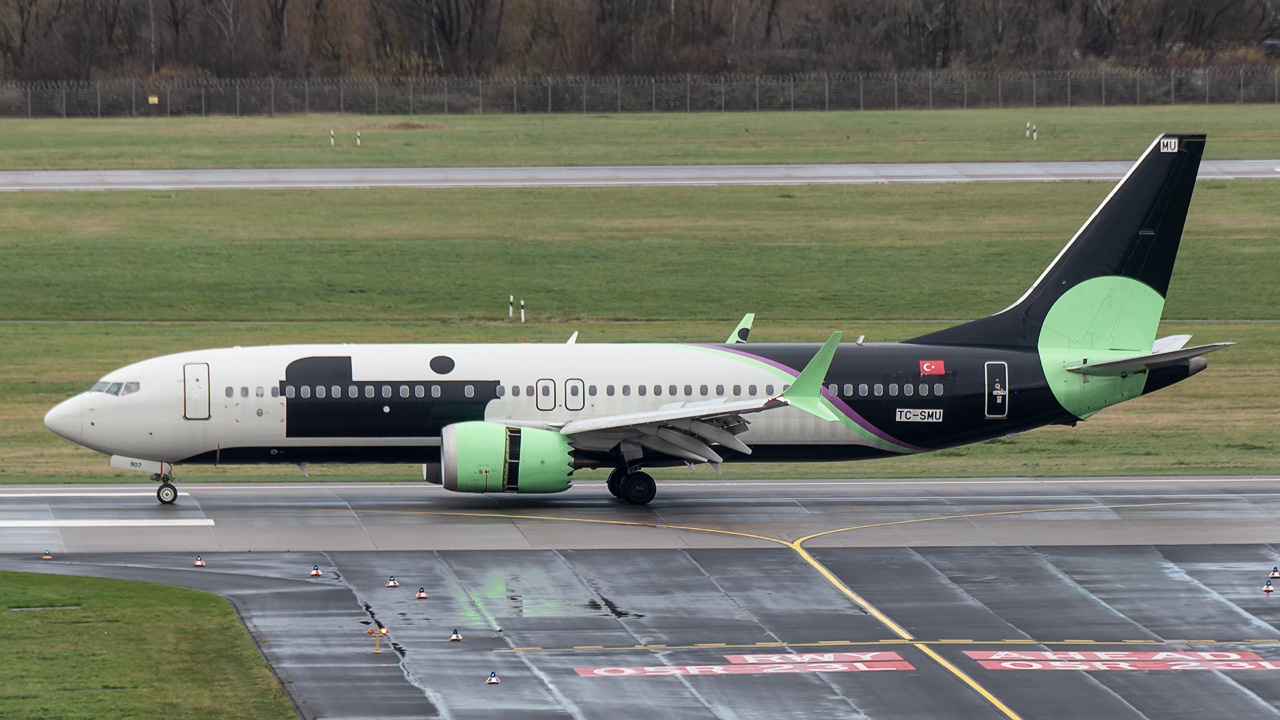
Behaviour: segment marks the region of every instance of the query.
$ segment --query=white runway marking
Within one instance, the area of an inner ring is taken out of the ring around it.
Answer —
[[[60,528],[113,527],[212,527],[216,523],[211,519],[156,519],[148,520],[144,519],[132,520],[110,519],[67,519],[63,520],[0,520],[0,529],[17,528]]]
[[[150,497],[156,494],[148,491],[130,492],[62,492],[57,490],[46,492],[0,493],[0,499],[11,498],[101,498],[130,497]],[[186,496],[190,493],[180,492],[178,496]]]

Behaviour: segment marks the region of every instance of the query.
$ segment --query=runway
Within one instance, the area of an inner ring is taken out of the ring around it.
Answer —
[[[147,486],[0,486],[0,569],[134,578],[198,588],[230,596],[305,717],[650,717],[1081,718],[1280,717],[1280,608],[1260,590],[1280,554],[1280,477],[727,481],[692,474],[659,483],[659,497],[647,508],[618,504],[596,480],[552,498],[454,495],[422,483],[182,484],[177,506],[159,507]],[[366,629],[386,625],[394,652],[373,655]],[[162,520],[205,521],[204,525],[156,523]],[[502,684],[484,686],[491,671]],[[192,567],[196,553],[209,565]]]
[[[0,191],[73,190],[268,189],[371,188],[452,188],[752,185],[1092,181],[1118,181],[1130,167],[1131,161],[1069,162],[797,164],[780,165],[527,167],[241,169],[0,171]],[[1280,160],[1204,160],[1199,169],[1199,179],[1280,179]]]

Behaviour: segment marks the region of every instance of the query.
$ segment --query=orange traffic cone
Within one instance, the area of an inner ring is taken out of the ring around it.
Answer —
[[[462,637],[456,629],[451,633],[450,642],[458,642],[462,641]]]
[[[1275,567],[1271,572],[1269,576],[1271,578],[1280,578],[1280,567]]]
[[[53,559],[52,554],[51,556],[51,551],[47,550],[46,550],[42,558],[46,560]]]
[[[207,564],[203,561],[201,556],[197,556],[194,562],[194,567],[203,567]]]
[[[318,567],[318,565],[313,566],[313,570],[310,572],[310,576],[320,576],[323,574]]]
[[[391,576],[385,586],[389,588],[398,587],[399,585],[398,581],[395,580],[394,576]]]
[[[1263,589],[1264,593],[1268,594],[1268,595],[1274,591],[1271,580],[1267,580],[1265,585]]]
[[[428,594],[425,590],[425,588],[420,588],[415,597],[418,599],[428,599]]]
[[[497,677],[496,672],[491,672],[490,676],[486,679],[486,684],[495,685],[500,683],[500,679]]]

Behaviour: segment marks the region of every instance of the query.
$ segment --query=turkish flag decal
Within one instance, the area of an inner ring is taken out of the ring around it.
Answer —
[[[941,375],[945,374],[945,365],[944,361],[938,360],[924,360],[919,363],[921,375]]]

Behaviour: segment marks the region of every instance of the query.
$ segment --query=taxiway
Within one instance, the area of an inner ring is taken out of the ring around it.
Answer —
[[[745,718],[750,717],[1179,718],[1280,716],[1280,609],[1260,589],[1280,554],[1280,478],[1067,478],[1057,479],[728,481],[692,476],[660,483],[660,498],[647,508],[619,504],[594,480],[558,497],[452,495],[423,483],[183,484],[177,506],[160,507],[145,486],[7,486],[0,489],[0,568],[147,580],[202,589],[230,597],[305,717],[522,717]],[[373,655],[367,629],[386,625],[392,651]],[[483,684],[492,671],[503,683]],[[197,553],[209,564],[192,568]]]

